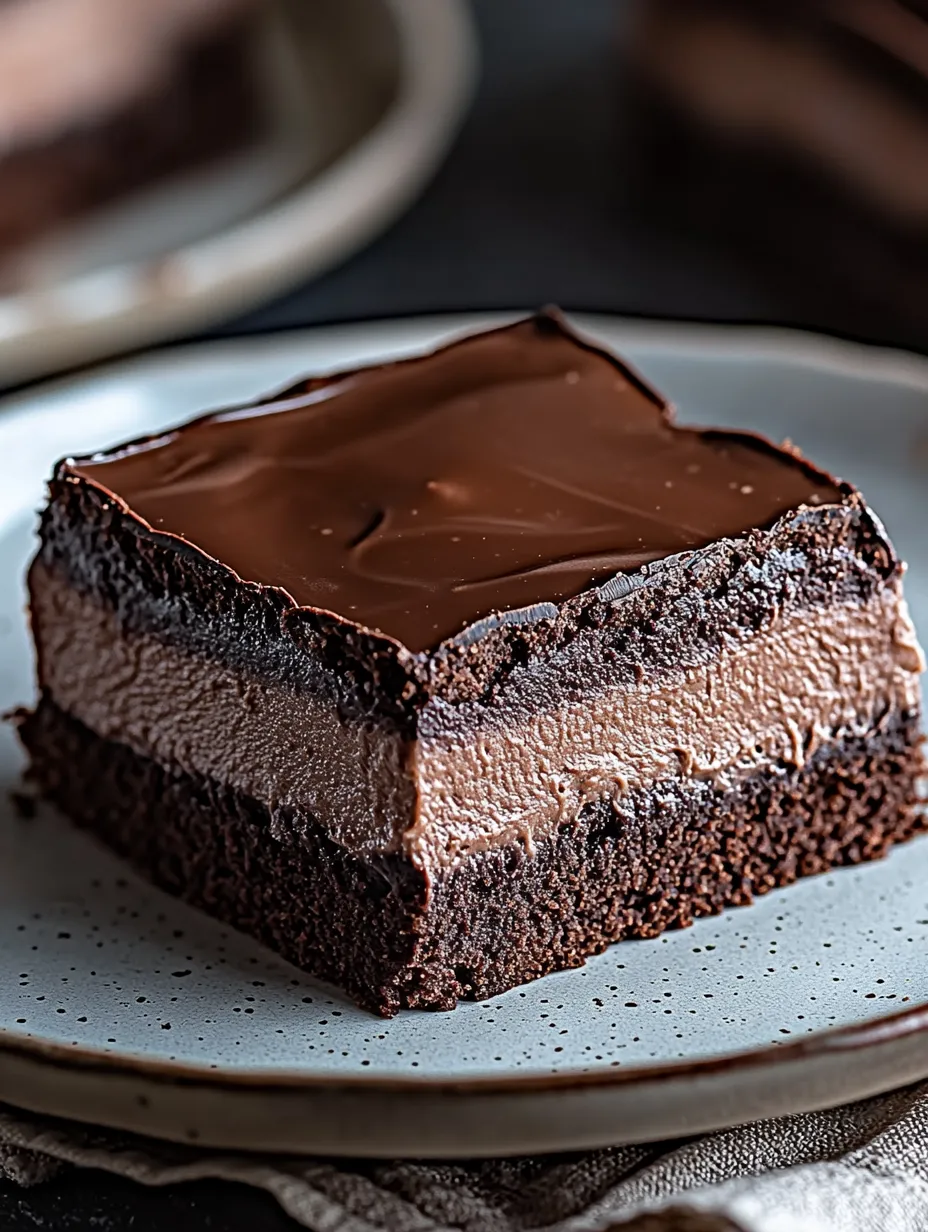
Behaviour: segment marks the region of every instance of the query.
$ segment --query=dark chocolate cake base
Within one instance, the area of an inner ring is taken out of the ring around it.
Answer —
[[[397,857],[365,862],[330,841],[310,817],[266,806],[209,780],[172,772],[121,745],[103,740],[46,699],[20,725],[42,791],[79,825],[93,833],[155,883],[263,942],[303,969],[339,985],[364,1006],[387,1017],[404,1007],[451,1010],[459,999],[483,999],[556,970],[574,967],[619,939],[651,937],[834,866],[879,858],[893,845],[926,828],[916,795],[923,757],[917,716],[893,713],[868,735],[819,748],[802,769],[769,765],[727,792],[696,782],[663,784],[627,796],[617,807],[603,800],[528,853],[521,842],[476,854],[429,885],[411,864]]]

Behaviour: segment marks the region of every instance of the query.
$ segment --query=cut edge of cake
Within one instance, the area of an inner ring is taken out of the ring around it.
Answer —
[[[903,570],[880,523],[849,484],[834,503],[792,510],[768,526],[648,563],[517,620],[492,615],[426,655],[241,579],[197,549],[157,532],[66,463],[56,469],[30,585],[42,693],[38,708],[19,727],[39,784],[62,809],[164,887],[262,940],[299,966],[341,986],[361,1004],[387,1016],[404,1007],[451,1009],[459,998],[482,998],[581,961],[622,937],[651,936],[831,866],[874,858],[924,828],[917,787],[923,771],[918,680],[923,663],[901,590]],[[784,450],[783,460],[825,474]]]

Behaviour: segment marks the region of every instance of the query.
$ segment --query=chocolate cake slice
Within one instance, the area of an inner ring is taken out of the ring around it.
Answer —
[[[444,1009],[574,965],[623,937],[650,937],[830,866],[873,859],[924,826],[919,812],[921,655],[902,595],[902,565],[861,495],[789,450],[749,433],[675,427],[670,408],[634,371],[548,314],[459,341],[427,356],[302,382],[279,396],[55,468],[29,581],[41,700],[20,726],[38,782],[53,801],[158,884],[251,934],[384,1016],[403,1008]]]

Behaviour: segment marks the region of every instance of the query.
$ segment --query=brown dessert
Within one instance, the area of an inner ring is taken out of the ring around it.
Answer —
[[[412,360],[306,381],[271,399],[56,468],[29,583],[42,699],[21,727],[39,782],[53,800],[159,884],[256,936],[373,1009],[446,1008],[573,965],[622,937],[646,937],[836,864],[871,859],[919,829],[921,655],[902,595],[902,565],[861,495],[795,454],[751,433],[676,427],[666,403],[627,366],[546,314]]]

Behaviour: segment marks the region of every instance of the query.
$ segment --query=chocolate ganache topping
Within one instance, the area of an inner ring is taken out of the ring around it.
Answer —
[[[243,580],[283,588],[297,604],[329,611],[423,652],[494,611],[509,611],[573,596],[593,583],[659,558],[769,524],[792,507],[840,501],[842,495],[828,476],[756,435],[676,427],[664,401],[622,362],[571,332],[556,314],[546,313],[511,326],[465,338],[429,355],[302,383],[269,402],[207,416],[175,431],[71,464],[76,473],[114,495],[154,529],[183,539],[233,569]]]

